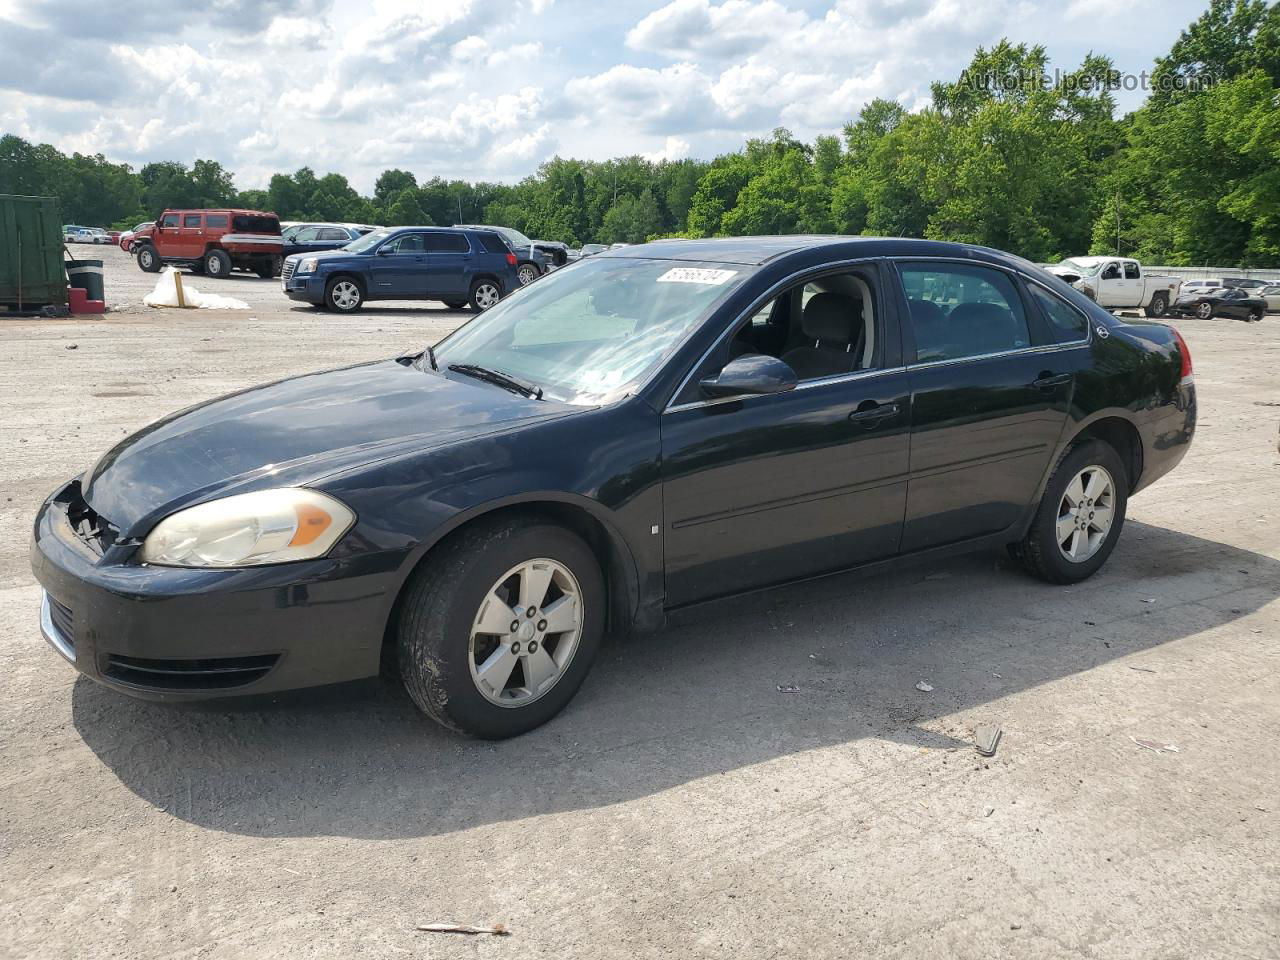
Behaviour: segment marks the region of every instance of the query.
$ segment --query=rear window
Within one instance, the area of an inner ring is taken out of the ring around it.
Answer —
[[[486,252],[493,254],[499,254],[504,255],[510,252],[506,243],[497,233],[487,232],[477,232],[477,236]]]
[[[339,228],[319,228],[317,240],[322,241],[348,241],[351,239],[347,231]]]
[[[226,228],[228,223],[228,215],[224,214],[208,214],[206,217],[206,226],[210,228]]]
[[[201,214],[187,214],[183,216],[183,226],[188,228],[199,227],[201,226]]]
[[[279,220],[274,217],[245,215],[235,215],[232,222],[232,228],[235,232],[280,235],[280,230]]]
[[[463,235],[455,233],[430,233],[425,235],[426,245],[426,250],[430,252],[460,252],[465,253],[470,251],[470,246],[467,240]]]

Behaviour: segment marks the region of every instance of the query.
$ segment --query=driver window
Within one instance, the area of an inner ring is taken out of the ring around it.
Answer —
[[[729,340],[726,353],[719,360],[720,368],[733,359],[746,354],[762,354],[779,358],[793,368],[800,381],[836,376],[873,368],[878,351],[874,276],[862,271],[850,271],[816,278],[786,290],[745,320]]]

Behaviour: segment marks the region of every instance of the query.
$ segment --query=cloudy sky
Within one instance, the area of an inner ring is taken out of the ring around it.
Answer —
[[[1045,44],[1055,66],[1072,67],[1090,50],[1110,55],[1120,71],[1143,71],[1207,5],[1207,0],[817,0],[211,0],[190,4],[156,0],[0,0],[0,131],[137,165],[153,160],[212,158],[229,165],[242,188],[263,186],[271,173],[303,166],[344,173],[364,191],[387,166],[470,179],[515,179],[553,155],[600,159],[623,154],[711,157],[781,125],[806,138],[837,129],[873,96],[890,97],[917,108],[927,99],[929,80],[955,77],[977,47],[1007,38]],[[1123,109],[1137,106],[1141,92],[1120,95]]]

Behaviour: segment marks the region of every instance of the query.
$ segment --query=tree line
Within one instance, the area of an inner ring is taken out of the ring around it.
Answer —
[[[566,242],[638,243],[654,237],[792,233],[895,235],[979,243],[1043,262],[1086,252],[1121,252],[1153,263],[1280,266],[1280,5],[1262,0],[1212,0],[1204,14],[1188,27],[1146,78],[1151,94],[1137,111],[1117,120],[1114,94],[1127,80],[1107,57],[1091,54],[1074,70],[1051,74],[1044,47],[1004,42],[978,51],[958,79],[933,83],[929,105],[913,113],[895,101],[873,100],[837,134],[802,143],[784,128],[711,160],[652,161],[636,155],[595,162],[556,157],[516,184],[416,178],[410,170],[388,169],[377,178],[372,196],[361,195],[340,173],[317,174],[311,168],[273,175],[265,189],[237,190],[232,174],[215,161],[148,163],[136,171],[98,155],[67,154],[8,134],[0,139],[0,193],[57,196],[67,222],[128,228],[168,207],[237,206],[274,211],[284,220],[331,220],[390,225],[481,222],[512,226],[536,238]]]

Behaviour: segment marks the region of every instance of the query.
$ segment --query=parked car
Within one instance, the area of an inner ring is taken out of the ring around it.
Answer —
[[[1251,295],[1248,291],[1237,288],[1222,287],[1217,289],[1195,290],[1183,294],[1173,306],[1173,312],[1180,315],[1192,315],[1204,320],[1217,316],[1237,318],[1251,322],[1260,321],[1267,309],[1267,301],[1261,297]]]
[[[535,242],[519,231],[508,227],[481,225],[455,225],[456,229],[481,230],[495,232],[502,237],[517,258],[517,273],[521,284],[527,284],[547,273],[551,268],[551,257],[549,253],[538,248]]]
[[[1280,312],[1280,284],[1266,286],[1257,292],[1257,296],[1261,297],[1266,302],[1266,310],[1269,312]]]
[[[570,261],[570,249],[567,244],[557,241],[533,240],[534,244],[540,252],[545,252],[549,257],[552,268],[562,267]]]
[[[584,258],[603,252],[609,249],[607,245],[596,243],[589,243],[583,245],[580,252],[581,257]]]
[[[298,253],[316,252],[341,248],[373,230],[374,228],[363,229],[339,223],[311,223],[291,226],[282,232],[283,252],[285,257]]]
[[[1241,289],[1254,293],[1267,285],[1265,281],[1259,279],[1249,278],[1232,278],[1223,278],[1222,285],[1226,287]]]
[[[1180,291],[1183,294],[1193,291],[1199,291],[1223,288],[1226,284],[1222,278],[1203,278],[1183,282]]]
[[[182,266],[211,277],[227,277],[235,269],[250,271],[265,279],[279,274],[282,261],[282,244],[279,220],[274,214],[240,209],[202,209],[198,210],[166,210],[151,228],[137,232],[130,243],[136,253],[138,265],[144,272],[158,272],[165,263]]]
[[[95,242],[94,235],[90,228],[74,225],[69,225],[63,227],[64,235],[64,243],[87,243],[91,244]]]
[[[585,678],[606,630],[654,630],[676,608],[795,580],[912,557],[930,558],[1007,544],[1030,572],[1054,584],[1079,583],[1102,567],[1120,537],[1129,498],[1174,468],[1190,447],[1197,413],[1191,354],[1175,329],[1161,322],[1117,319],[1073,288],[1023,260],[978,246],[882,238],[764,237],[655,243],[599,255],[523,288],[421,353],[291,378],[206,403],[149,425],[53,492],[36,516],[32,554],[45,637],[80,672],[121,693],[166,701],[261,693],[372,676],[393,660],[414,702],[444,724],[480,737],[509,737],[537,726],[565,707]]]
[[[488,229],[460,229],[425,227],[400,227],[374,231],[340,249],[312,254],[295,254],[286,258],[280,279],[285,293],[292,299],[344,313],[356,311],[368,300],[437,300],[456,310],[469,304],[477,311],[488,309],[521,284],[517,274],[517,257],[498,234]]]
[[[139,234],[150,229],[154,225],[154,221],[148,221],[137,224],[132,230],[122,233],[119,242],[121,249],[127,252],[131,251],[134,238]]]
[[[1126,308],[1142,307],[1148,316],[1159,317],[1164,315],[1177,298],[1181,284],[1177,278],[1147,274],[1137,260],[1129,258],[1091,256],[1066,259],[1049,270],[1071,284],[1105,308]]]
[[[112,245],[114,242],[110,234],[104,228],[86,228],[90,238],[89,242],[100,245]]]

